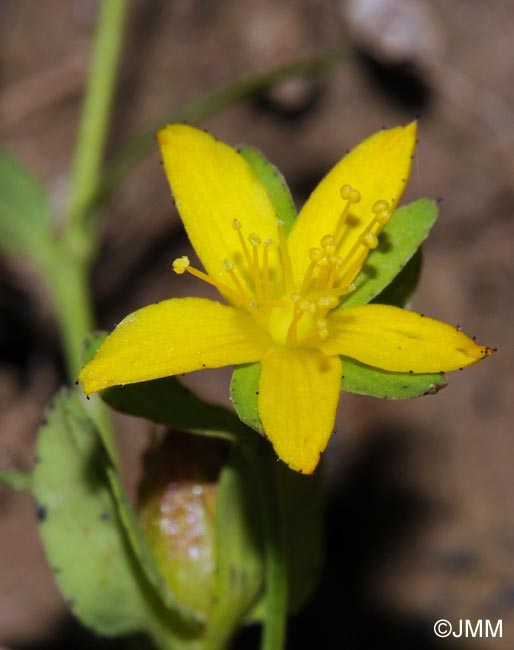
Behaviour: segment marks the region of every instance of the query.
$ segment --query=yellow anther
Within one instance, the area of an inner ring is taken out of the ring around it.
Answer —
[[[326,319],[322,318],[321,318],[317,320],[316,325],[318,337],[322,340],[326,340],[327,339],[329,335],[328,331],[328,327]]]
[[[233,219],[232,224],[233,229],[236,230],[240,230],[241,228],[241,222],[237,219]]]
[[[390,207],[389,203],[387,201],[383,200],[379,200],[374,203],[374,204],[372,208],[373,213],[378,213],[384,211],[389,211]]]
[[[323,252],[321,249],[317,248],[310,248],[308,252],[308,256],[311,261],[319,261],[323,256]]]
[[[187,256],[183,256],[183,257],[178,258],[173,261],[173,269],[175,273],[179,274],[183,274],[187,269],[190,265],[190,261],[188,257]]]
[[[260,246],[261,242],[261,240],[259,236],[255,233],[251,233],[248,237],[248,241],[254,246]]]
[[[315,302],[311,302],[310,301],[309,306],[307,311],[313,316],[318,312],[318,307],[316,303]]]
[[[233,271],[234,267],[233,263],[230,259],[226,258],[227,259],[223,259],[222,264],[225,271],[229,272]]]
[[[292,302],[296,304],[300,299],[300,295],[295,293],[296,294],[292,294],[291,297]]]
[[[358,190],[352,189],[351,196],[350,194],[349,202],[355,204],[355,203],[359,203],[361,199],[361,195],[359,191]]]
[[[325,255],[322,257],[317,261],[317,265],[322,268],[327,267],[329,263],[329,258]]]
[[[330,259],[331,264],[336,268],[338,269],[342,267],[343,263],[343,261],[341,257],[339,256],[332,256]]]
[[[376,236],[371,232],[367,232],[359,236],[359,243],[366,247],[366,248],[373,249],[378,245],[378,240]]]
[[[331,247],[335,245],[335,241],[333,236],[328,234],[321,239],[320,243],[322,248],[324,249],[327,247]]]
[[[318,301],[318,304],[320,308],[329,310],[334,308],[338,305],[339,301],[337,297],[333,295],[322,296]]]
[[[273,242],[272,238],[268,237],[264,240],[263,246],[265,247],[263,248],[269,248],[273,243]]]
[[[384,210],[375,214],[375,221],[381,225],[384,225],[388,223],[391,217],[392,216],[390,211],[388,210]]]
[[[305,312],[309,310],[310,303],[308,300],[304,299],[298,302],[297,307],[300,311]]]
[[[340,195],[343,200],[345,200],[349,201],[354,190],[353,189],[350,185],[346,184],[341,187],[340,191]]]

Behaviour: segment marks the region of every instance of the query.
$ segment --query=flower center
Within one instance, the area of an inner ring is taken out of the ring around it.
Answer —
[[[257,233],[250,233],[245,240],[240,221],[235,218],[232,223],[242,254],[242,260],[238,265],[231,259],[223,259],[222,266],[229,283],[224,283],[192,267],[187,257],[178,258],[173,263],[174,272],[181,274],[186,271],[214,286],[232,302],[249,313],[270,335],[275,343],[288,346],[314,345],[329,336],[326,314],[339,305],[341,297],[355,289],[353,281],[360,271],[370,251],[377,246],[379,233],[391,218],[392,207],[387,201],[379,200],[375,202],[372,209],[373,215],[344,256],[339,255],[351,227],[348,221],[351,206],[361,201],[361,194],[349,185],[343,185],[340,193],[344,203],[343,209],[334,232],[321,237],[319,247],[310,248],[307,252],[309,262],[300,283],[295,280],[283,222],[277,221],[277,242],[267,238],[263,243]],[[278,252],[278,269],[272,268],[269,255],[276,248]],[[247,278],[247,282],[241,282],[241,277]],[[281,283],[275,282],[278,275]]]

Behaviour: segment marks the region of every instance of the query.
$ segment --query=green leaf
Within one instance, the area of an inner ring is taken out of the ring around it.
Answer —
[[[5,152],[0,151],[0,247],[6,253],[29,253],[34,256],[40,257],[48,252],[51,247],[51,209],[46,190],[27,167]]]
[[[343,367],[342,390],[354,393],[387,399],[394,399],[411,398],[429,394],[434,394],[447,386],[447,379],[443,373],[423,374],[417,374],[390,372],[365,365],[353,359],[343,358]]]
[[[422,252],[420,247],[398,275],[394,279],[382,292],[371,301],[372,303],[390,305],[396,306],[401,308],[405,307],[416,288],[421,274],[422,264]]]
[[[254,457],[250,454],[246,455],[240,447],[233,446],[222,470],[218,486],[216,526],[216,546],[217,550],[216,567],[215,604],[207,630],[206,637],[213,647],[225,647],[230,636],[255,603],[263,588],[264,567],[263,526],[260,515],[259,501],[260,481],[262,477],[258,476]]]
[[[31,494],[32,488],[32,474],[27,472],[23,472],[15,470],[0,469],[0,482],[8,486],[13,489],[26,492]]]
[[[144,418],[176,429],[223,439],[233,442],[244,441],[247,437],[248,432],[235,415],[223,407],[206,402],[185,386],[175,377],[166,378],[122,386],[113,387],[102,391],[101,396],[104,401],[115,410],[131,415]],[[86,362],[92,358],[105,338],[107,334],[95,334],[85,341],[84,354]]]
[[[291,229],[296,219],[296,209],[290,191],[282,174],[273,164],[269,162],[261,152],[249,146],[244,145],[237,148],[239,152],[242,155],[262,184],[266,190],[275,210],[277,217],[284,222],[284,230],[287,235]]]
[[[61,592],[75,615],[87,626],[104,635],[116,635],[145,631],[164,647],[173,648],[178,634],[182,633],[181,621],[175,622],[171,612],[165,609],[139,567],[127,541],[109,485],[106,474],[109,461],[101,446],[98,431],[84,409],[83,398],[75,392],[64,390],[59,393],[50,407],[38,437],[33,484],[33,492],[40,524],[40,533],[48,561]]]
[[[257,361],[256,363],[246,364],[235,367],[233,373],[230,388],[231,400],[238,416],[241,420],[245,424],[264,436],[264,430],[258,412],[258,390],[261,364]]]
[[[427,236],[437,217],[437,204],[429,199],[421,199],[395,211],[393,216],[380,235],[379,244],[370,254],[361,272],[355,282],[357,289],[342,300],[341,308],[351,307],[368,303],[381,293],[402,270]]]

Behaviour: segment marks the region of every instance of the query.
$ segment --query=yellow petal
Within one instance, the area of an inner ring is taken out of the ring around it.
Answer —
[[[398,204],[409,176],[416,139],[416,122],[407,125],[381,131],[363,141],[334,166],[319,184],[309,198],[299,215],[288,240],[295,276],[300,281],[309,262],[307,252],[309,248],[319,246],[321,238],[327,234],[334,234],[345,203],[341,197],[340,190],[343,185],[349,185],[361,193],[361,202],[352,205],[349,213],[351,217],[348,221],[350,228],[341,245],[339,253],[343,258],[352,247],[363,230],[373,219],[372,207],[377,200],[385,200],[392,203],[394,208]]]
[[[455,370],[477,362],[494,352],[491,348],[479,345],[459,330],[447,324],[404,309],[382,305],[365,305],[332,312],[328,318],[329,339],[319,346],[327,354],[338,354],[356,359],[368,365],[390,371],[424,373]]]
[[[257,361],[262,357],[268,345],[268,337],[248,315],[231,307],[209,300],[197,298],[183,298],[168,300],[145,307],[127,316],[106,339],[93,358],[78,374],[87,394],[115,385],[134,383],[201,369]]]
[[[275,347],[271,348],[261,363],[258,406],[261,420],[266,434],[271,441],[278,456],[294,470],[309,474],[313,472],[333,430],[337,406],[339,398],[342,369],[339,357],[328,357],[315,350]]]
[[[230,259],[235,265],[236,274],[244,287],[248,286],[248,272],[237,233],[233,227],[234,218],[241,222],[241,231],[246,238],[254,232],[264,241],[268,237],[276,239],[276,215],[265,190],[245,160],[236,150],[198,129],[186,125],[176,124],[167,126],[158,133],[158,140],[161,150],[165,171],[180,214],[189,237],[208,274],[232,287],[231,279],[222,264],[224,259]],[[276,265],[273,259],[269,262],[271,267]]]

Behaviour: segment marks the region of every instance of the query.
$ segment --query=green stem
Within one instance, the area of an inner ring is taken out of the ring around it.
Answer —
[[[53,297],[57,320],[63,345],[70,380],[74,380],[83,364],[82,355],[82,348],[85,337],[94,327],[89,284],[89,269],[87,265],[67,253],[66,249],[61,249],[56,252],[52,265],[46,269],[45,275]]]
[[[90,69],[74,158],[70,186],[69,226],[76,227],[82,225],[93,196],[97,191],[108,126],[114,94],[115,84],[123,37],[123,32],[129,5],[128,0],[102,0],[94,42]]]
[[[193,122],[204,118],[230,105],[261,91],[274,86],[289,78],[299,76],[319,76],[329,71],[342,60],[341,52],[333,52],[321,56],[286,64],[273,70],[252,75],[215,90],[205,96],[190,102],[156,122],[150,127],[131,139],[127,143],[106,167],[97,194],[93,198],[94,205],[102,201],[120,182],[133,165],[146,155],[155,144],[155,134],[165,124],[171,122]]]
[[[285,646],[288,604],[288,569],[285,526],[282,514],[282,498],[278,473],[278,464],[270,450],[268,441],[262,441],[266,448],[263,454],[261,479],[264,513],[266,571],[265,575],[266,593],[266,610],[261,645],[261,650],[280,650]]]

